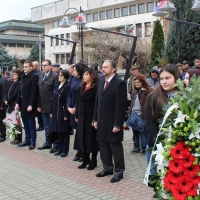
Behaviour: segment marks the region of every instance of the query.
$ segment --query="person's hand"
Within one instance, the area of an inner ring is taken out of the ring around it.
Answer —
[[[19,109],[19,105],[15,105],[15,110],[18,111]]]
[[[41,108],[37,108],[37,111],[40,112],[41,112]]]
[[[93,122],[93,125],[96,130],[97,128],[97,122]]]
[[[115,133],[120,131],[121,129],[114,127],[112,131],[112,132],[116,132]]]
[[[5,105],[8,105],[8,102],[6,101],[4,101]]]
[[[72,110],[72,114],[75,114],[76,112],[76,108],[72,108],[71,112]]]
[[[68,107],[68,111],[72,114],[73,114],[72,109],[73,108]]]
[[[78,118],[75,118],[75,122],[78,123]]]
[[[64,117],[65,122],[67,120],[69,119],[66,117]]]
[[[50,118],[52,118],[52,114],[50,114]]]
[[[27,111],[30,112],[32,111],[32,106],[28,106]]]

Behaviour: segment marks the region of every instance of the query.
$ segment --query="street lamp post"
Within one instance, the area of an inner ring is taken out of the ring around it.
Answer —
[[[83,26],[87,23],[86,19],[85,14],[84,14],[82,9],[80,5],[80,11],[79,11],[75,8],[69,8],[65,11],[64,16],[61,20],[59,26],[63,28],[71,27],[71,26],[69,22],[70,17],[68,16],[69,14],[69,12],[67,16],[67,12],[70,10],[76,10],[74,11],[78,13],[78,14],[74,23],[74,24],[78,26],[80,42],[81,54],[81,60],[82,64],[84,62],[83,53]]]

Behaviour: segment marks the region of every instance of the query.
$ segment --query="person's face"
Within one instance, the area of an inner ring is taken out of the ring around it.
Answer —
[[[165,91],[170,94],[171,92],[172,94],[175,90],[173,86],[174,86],[175,82],[175,77],[170,73],[166,71],[163,71],[160,75],[160,84],[164,91]]]
[[[137,88],[142,88],[142,82],[141,82],[137,79],[135,80],[134,81],[134,86]]]
[[[157,79],[158,78],[158,74],[155,72],[151,72],[151,76],[153,79]]]
[[[114,74],[115,70],[115,68],[113,68],[109,62],[104,62],[102,68],[102,73],[105,77],[109,78],[110,77]]]
[[[133,76],[137,76],[135,75],[139,74],[139,70],[137,69],[131,69],[131,72]]]
[[[19,78],[17,73],[13,73],[12,76],[13,81],[14,80],[18,80],[18,78]]]
[[[24,73],[28,73],[32,71],[32,66],[29,66],[29,63],[24,63],[23,69],[24,71]]]
[[[33,69],[34,71],[38,70],[39,67],[37,63],[33,62],[32,65],[33,63]]]
[[[43,61],[45,62],[42,62],[42,69],[44,73],[48,73],[51,69],[51,65],[50,64],[49,66],[47,61]]]
[[[189,64],[182,64],[183,70],[188,70],[189,66]]]
[[[91,78],[89,73],[87,72],[86,71],[83,75],[83,82],[88,83],[92,82],[91,81]]]
[[[187,87],[188,87],[190,83],[189,74],[190,73],[186,73],[185,76],[184,82]]]
[[[195,66],[196,68],[200,68],[200,60],[196,59],[195,62]]]
[[[68,71],[71,76],[73,73],[73,66],[69,65],[68,67]]]
[[[78,78],[79,78],[79,75],[76,69],[76,67],[74,67],[73,71],[73,75]]]
[[[62,74],[60,72],[59,75],[59,81],[61,82],[65,82],[66,80]]]
[[[51,68],[53,72],[58,73],[60,72],[58,71],[60,71],[58,67],[53,67]]]

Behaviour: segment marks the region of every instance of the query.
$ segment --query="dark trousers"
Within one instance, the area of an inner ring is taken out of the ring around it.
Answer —
[[[44,145],[51,146],[51,144],[48,137],[50,137],[51,133],[51,121],[50,114],[48,113],[41,113],[42,118],[43,120],[45,132],[45,135],[46,139]]]
[[[23,125],[24,123],[25,135],[25,142],[30,143],[32,144],[30,145],[35,145],[36,143],[36,130],[35,117],[22,117]]]
[[[100,155],[104,170],[107,171],[113,171],[113,167],[114,169],[114,175],[119,177],[123,177],[123,173],[125,169],[124,156],[123,147],[121,142],[99,142]],[[114,163],[113,165],[113,161],[114,159]]]
[[[57,132],[58,144],[57,151],[62,151],[60,152],[68,154],[69,150],[69,147],[70,137],[69,133],[63,132]]]
[[[5,110],[0,110],[0,137],[5,138],[6,136],[6,127],[2,121],[5,117],[6,119],[6,115]]]
[[[42,115],[39,111],[37,116],[39,127],[43,128],[44,127]]]

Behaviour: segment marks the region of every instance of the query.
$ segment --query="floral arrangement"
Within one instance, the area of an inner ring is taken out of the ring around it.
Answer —
[[[22,133],[21,131],[21,127],[23,127],[23,125],[22,120],[20,116],[20,112],[13,111],[10,116],[9,116],[3,120],[4,125],[5,123],[6,128],[7,138],[11,139],[9,140],[14,140],[16,135],[16,134],[20,134]]]
[[[200,117],[199,113],[200,107],[200,79],[193,76],[190,81],[190,87],[185,87],[183,81],[179,80],[175,86],[179,89],[170,99],[167,105],[165,105],[163,109],[165,113],[170,106],[174,105],[176,108],[172,110],[161,129],[161,130],[156,142],[155,147],[152,152],[152,161],[154,164],[154,169],[156,173],[149,176],[148,185],[154,188],[155,193],[154,197],[160,200],[166,199],[173,200],[200,200],[200,154]]]

